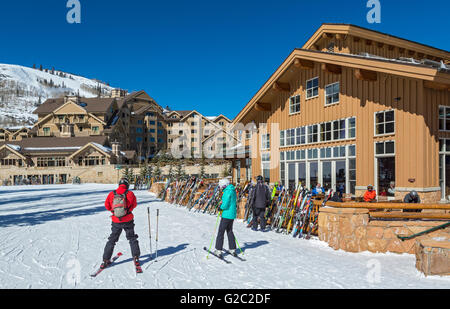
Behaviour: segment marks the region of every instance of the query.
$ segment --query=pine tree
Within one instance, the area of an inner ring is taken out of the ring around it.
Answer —
[[[182,178],[184,173],[183,168],[181,163],[178,163],[176,167],[175,176],[177,179],[181,179]]]
[[[173,170],[173,166],[171,163],[170,166],[168,174],[169,179],[173,179],[175,175]]]
[[[161,170],[159,162],[156,166],[155,170],[154,170],[153,174],[157,181],[158,180],[159,180],[161,176],[162,171]]]

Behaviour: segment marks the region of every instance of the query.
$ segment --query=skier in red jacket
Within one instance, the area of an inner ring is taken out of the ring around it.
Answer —
[[[137,201],[133,192],[129,191],[129,183],[127,179],[124,178],[120,180],[118,189],[114,191],[110,192],[105,202],[105,208],[112,213],[111,220],[112,218],[112,232],[105,247],[103,257],[103,263],[101,267],[105,268],[111,264],[111,259],[115,245],[117,242],[123,230],[125,230],[127,240],[129,241],[133,258],[136,266],[139,266],[140,250],[138,240],[138,236],[134,231],[134,217],[132,212],[137,206]]]

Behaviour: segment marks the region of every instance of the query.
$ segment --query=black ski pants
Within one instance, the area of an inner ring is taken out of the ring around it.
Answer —
[[[228,243],[230,251],[231,250],[235,250],[236,248],[236,242],[235,237],[233,231],[233,224],[234,220],[222,218],[220,223],[219,228],[218,234],[216,240],[216,244],[215,248],[218,250],[222,250],[223,249],[224,237],[225,232],[227,233]]]
[[[119,239],[123,229],[125,231],[127,240],[128,240],[131,248],[132,256],[135,257],[140,257],[140,250],[138,240],[138,236],[134,230],[135,225],[133,220],[129,222],[119,223],[112,222],[112,232],[108,239],[108,241],[105,247],[103,256],[103,260],[110,260],[112,256],[114,249],[115,245]]]
[[[256,206],[253,210],[253,228],[256,229],[258,228],[258,217],[260,220],[260,225],[262,230],[265,230],[266,226],[266,222],[265,217],[266,208],[256,208]]]

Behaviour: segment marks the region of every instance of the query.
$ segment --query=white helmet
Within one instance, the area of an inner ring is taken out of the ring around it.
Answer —
[[[220,179],[219,181],[219,185],[222,189],[223,188],[227,187],[230,183],[230,181],[226,178],[222,178],[224,179]]]

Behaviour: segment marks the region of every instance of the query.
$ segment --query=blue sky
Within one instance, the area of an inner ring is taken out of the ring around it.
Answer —
[[[381,24],[369,24],[366,20],[366,0],[317,0],[313,1],[295,0],[260,1],[250,0],[173,1],[131,0],[81,0],[81,24],[67,24],[67,0],[0,1],[0,63],[7,63],[31,66],[35,63],[92,78],[96,78],[130,91],[145,89],[163,107],[168,105],[173,109],[196,109],[207,116],[221,114],[234,118],[273,72],[295,47],[301,47],[322,23],[351,23],[450,51],[450,45],[448,13],[450,9],[449,1],[439,0],[420,1],[416,0],[380,0],[382,8]]]

